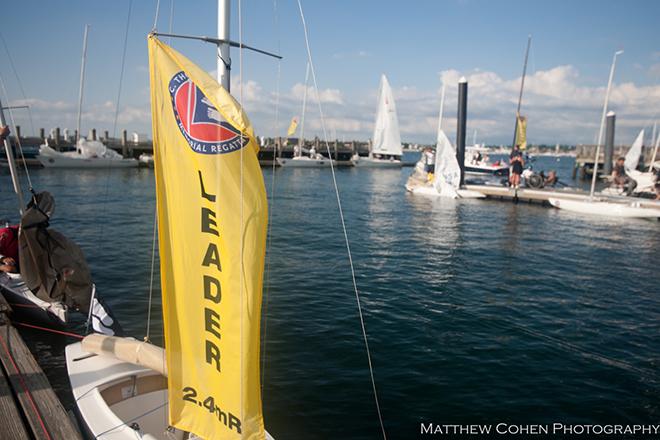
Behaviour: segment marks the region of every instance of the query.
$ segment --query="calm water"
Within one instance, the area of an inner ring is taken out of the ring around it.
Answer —
[[[585,217],[538,206],[490,201],[427,199],[408,195],[402,187],[411,169],[395,170],[341,169],[337,173],[363,306],[379,395],[389,439],[416,438],[420,421],[442,423],[653,423],[660,418],[660,271],[660,223],[644,221],[625,221]],[[352,284],[329,170],[288,170],[275,170],[270,267],[267,276],[264,409],[268,430],[280,439],[378,439],[379,430]],[[152,170],[122,170],[102,172],[34,170],[32,176],[36,189],[48,189],[56,196],[57,208],[52,224],[78,242],[86,253],[99,289],[131,335],[144,337],[151,256],[154,181]],[[65,338],[22,330],[64,402],[71,407],[63,357]],[[8,175],[2,178],[0,217],[17,218]],[[556,168],[567,182],[573,159],[540,158],[536,168]],[[151,339],[161,344],[162,323],[157,311]],[[273,173],[267,168],[263,174],[270,193]],[[153,310],[161,304],[157,291]]]

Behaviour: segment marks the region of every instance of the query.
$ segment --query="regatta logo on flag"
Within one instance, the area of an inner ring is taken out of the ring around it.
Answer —
[[[239,150],[248,144],[250,138],[244,135],[221,117],[220,113],[202,92],[188,77],[184,72],[180,71],[173,76],[169,83],[169,88],[174,114],[179,128],[191,148],[195,152],[203,154],[223,154]]]

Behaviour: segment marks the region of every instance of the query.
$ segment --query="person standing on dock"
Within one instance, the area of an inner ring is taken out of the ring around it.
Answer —
[[[510,160],[511,168],[510,177],[509,184],[510,182],[510,187],[515,188],[519,187],[521,175],[523,171],[524,162],[522,153],[519,145],[516,145],[513,150],[510,156]]]

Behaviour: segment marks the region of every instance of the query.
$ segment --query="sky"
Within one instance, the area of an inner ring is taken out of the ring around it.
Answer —
[[[476,133],[478,142],[498,145],[511,143],[527,35],[533,35],[521,112],[528,117],[529,143],[564,144],[594,143],[597,135],[613,52],[625,50],[618,58],[609,108],[617,113],[616,144],[630,144],[640,129],[646,129],[649,145],[652,125],[660,116],[660,1],[564,0],[541,1],[495,0],[392,1],[382,0],[301,0],[308,28],[313,64],[319,90],[318,97],[310,82],[304,136],[323,135],[318,105],[320,101],[329,138],[365,140],[372,136],[380,75],[386,74],[394,91],[403,142],[432,144],[435,140],[442,81],[447,89],[443,128],[452,139],[456,130],[457,82],[462,75],[468,79],[468,139]],[[217,3],[213,0],[36,0],[4,3],[0,71],[4,88],[0,97],[14,105],[29,105],[31,110],[13,110],[12,115],[25,134],[39,128],[75,128],[84,24],[90,25],[82,121],[83,134],[93,127],[101,131],[151,133],[148,63],[146,37],[156,21],[158,31],[213,36],[217,33]],[[232,94],[243,103],[258,136],[284,135],[292,117],[301,115],[307,57],[304,34],[297,0],[241,0],[231,2],[231,38],[283,56],[281,61],[250,52],[232,51]],[[216,49],[209,43],[172,39],[170,44],[209,72],[216,73]],[[122,56],[127,26],[125,69],[121,76]]]

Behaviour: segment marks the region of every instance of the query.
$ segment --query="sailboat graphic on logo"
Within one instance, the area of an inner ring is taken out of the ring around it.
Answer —
[[[219,112],[202,92],[188,77],[184,72],[179,72],[170,79],[169,88],[174,114],[179,128],[194,152],[205,154],[220,154],[232,152],[238,150],[248,144],[248,136],[241,136],[241,132],[224,120]]]

